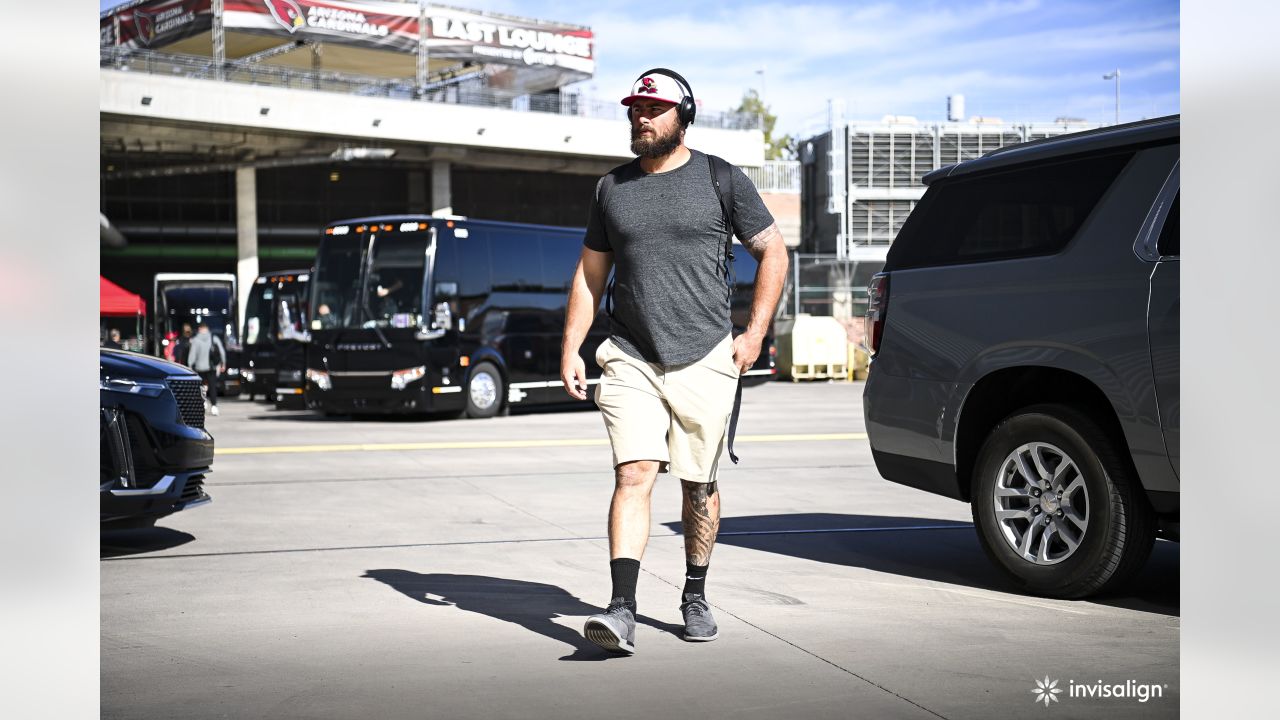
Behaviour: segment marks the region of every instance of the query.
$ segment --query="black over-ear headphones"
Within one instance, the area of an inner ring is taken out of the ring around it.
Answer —
[[[664,74],[673,78],[683,86],[686,92],[685,96],[677,106],[678,117],[682,125],[688,125],[693,123],[696,115],[696,104],[690,84],[678,72],[665,68],[653,68],[639,75],[637,80],[651,74]]]

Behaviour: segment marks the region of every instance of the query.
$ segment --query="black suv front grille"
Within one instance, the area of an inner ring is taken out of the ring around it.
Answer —
[[[180,502],[192,502],[203,498],[207,496],[203,489],[204,479],[204,475],[194,475],[187,481],[180,498]]]
[[[178,403],[180,417],[183,423],[191,427],[205,428],[204,401],[200,381],[193,379],[169,379],[168,383]]]

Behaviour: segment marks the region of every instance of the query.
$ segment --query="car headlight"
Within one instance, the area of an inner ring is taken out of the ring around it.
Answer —
[[[251,370],[245,370],[243,373],[243,377],[245,381],[251,383],[255,382],[256,377],[256,373]]]
[[[100,390],[153,397],[158,397],[168,388],[164,383],[142,382],[120,378],[110,378],[108,379],[100,379]]]
[[[425,366],[416,366],[418,367],[394,371],[391,380],[391,388],[398,390],[403,390],[410,383],[418,380],[424,377],[426,370]]]
[[[240,376],[240,372],[239,368],[233,367],[229,367],[226,374],[230,377]]]
[[[312,369],[307,369],[306,374],[307,380],[315,385],[319,390],[326,391],[332,388],[329,374],[324,371]]]

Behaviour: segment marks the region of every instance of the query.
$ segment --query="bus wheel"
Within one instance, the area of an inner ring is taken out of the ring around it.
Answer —
[[[501,408],[505,390],[503,380],[496,367],[489,363],[483,362],[476,365],[472,371],[466,387],[466,415],[472,418],[487,418],[495,416]]]

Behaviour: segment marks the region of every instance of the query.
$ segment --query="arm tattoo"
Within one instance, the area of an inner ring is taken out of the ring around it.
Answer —
[[[683,498],[682,525],[685,542],[686,560],[695,565],[707,565],[717,536],[720,516],[720,500],[715,483],[697,483],[682,481]]]
[[[760,260],[770,243],[776,239],[781,240],[781,234],[775,222],[763,230],[752,237],[746,240],[745,245],[748,250],[756,260]]]

